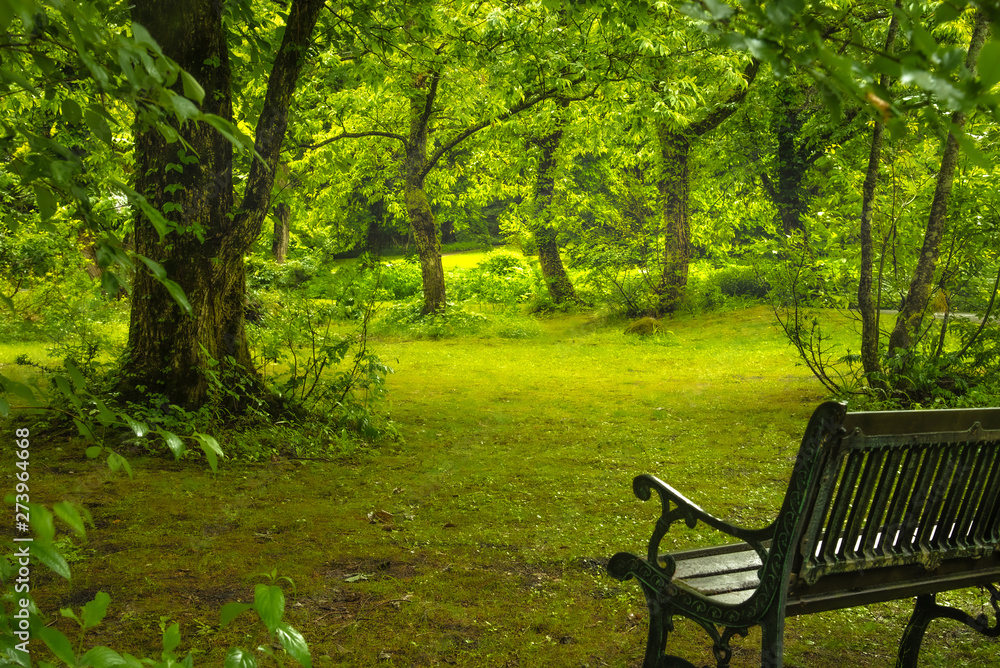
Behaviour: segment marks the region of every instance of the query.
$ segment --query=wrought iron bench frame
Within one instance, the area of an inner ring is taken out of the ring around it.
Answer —
[[[663,506],[644,558],[620,552],[609,561],[608,574],[621,580],[637,579],[649,608],[649,632],[643,668],[695,668],[693,663],[665,653],[668,634],[673,631],[674,615],[694,620],[711,636],[717,668],[728,666],[732,655],[731,639],[758,625],[762,630],[761,666],[768,668],[782,667],[784,620],[788,617],[916,596],[916,606],[900,641],[896,668],[915,668],[924,633],[932,619],[947,618],[962,622],[991,638],[1000,636],[1000,550],[1000,408],[848,413],[841,403],[827,402],[817,408],[807,426],[781,509],[773,523],[762,529],[741,528],[710,515],[667,484],[651,475],[640,475],[632,482],[636,496],[647,501],[655,490]],[[672,525],[681,519],[692,529],[699,521],[741,542],[705,548],[660,554],[660,543]],[[996,619],[991,626],[984,615],[976,617],[935,602],[934,594],[971,586],[986,587]]]

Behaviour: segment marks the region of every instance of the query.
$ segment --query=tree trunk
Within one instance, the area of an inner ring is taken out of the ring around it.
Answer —
[[[275,205],[273,212],[275,216],[274,230],[272,244],[272,253],[276,262],[280,264],[285,262],[289,246],[290,226],[290,219],[291,211],[289,205],[283,202]]]
[[[874,294],[873,270],[874,266],[874,250],[872,236],[872,222],[876,185],[877,185],[884,125],[880,122],[876,122],[873,131],[868,165],[862,190],[863,195],[860,224],[860,239],[861,261],[858,290],[858,306],[861,316],[861,359],[863,369],[870,382],[872,377],[880,371],[879,346],[878,304]],[[893,13],[887,30],[884,53],[891,56],[898,27],[898,13]],[[880,86],[886,89],[889,85],[888,79],[884,74],[880,79]]]
[[[428,126],[437,89],[438,75],[431,76],[429,86],[425,75],[418,76],[410,102],[410,130],[406,145],[404,187],[406,208],[421,264],[424,303],[422,314],[443,313],[446,305],[445,287],[440,242],[436,223],[424,188],[424,184],[428,162],[426,148]]]
[[[661,276],[657,291],[658,295],[657,314],[662,315],[674,312],[684,297],[691,255],[690,246],[690,224],[688,216],[688,201],[690,185],[688,160],[691,140],[683,134],[668,129],[665,123],[657,123],[657,138],[660,151],[660,175],[658,187],[663,216],[661,229],[663,241]]]
[[[775,130],[777,137],[777,187],[774,194],[774,199],[785,236],[804,231],[801,219],[807,208],[801,187],[807,165],[806,154],[808,149],[801,140],[800,133],[804,123],[801,110],[795,108],[793,102],[794,90],[789,81],[781,82],[777,97],[779,102],[777,126]]]
[[[563,134],[563,129],[561,124],[556,130],[541,138],[538,142],[542,150],[542,154],[539,160],[535,189],[535,205],[530,227],[537,247],[540,267],[552,301],[557,304],[579,300],[563,264],[557,242],[557,231],[550,223],[550,210],[554,196],[557,161],[556,156]],[[559,105],[564,109],[568,106],[568,101]]]
[[[896,355],[902,350],[909,350],[918,336],[924,313],[929,301],[947,217],[948,205],[959,154],[959,144],[954,134],[949,132],[945,144],[931,208],[928,217],[923,244],[904,304],[898,315],[894,328],[889,339],[889,357]],[[989,34],[990,26],[986,13],[980,9],[977,13],[975,25],[965,63],[966,68],[974,74],[980,51]],[[959,129],[963,128],[967,117],[961,112],[955,112],[952,117],[953,126]]]
[[[657,316],[674,312],[680,306],[685,294],[691,257],[690,236],[690,222],[688,216],[688,202],[690,189],[689,156],[692,141],[712,131],[733,114],[746,95],[759,70],[760,61],[754,58],[746,67],[743,74],[747,86],[735,92],[724,102],[718,105],[704,118],[681,130],[672,130],[662,121],[656,123],[656,131],[661,160],[658,187],[663,218],[661,232],[664,243],[660,281],[656,289],[658,302],[655,308]]]
[[[253,370],[244,324],[245,278],[244,256],[259,233],[265,216],[279,151],[287,123],[287,109],[301,65],[302,48],[307,45],[322,3],[315,0],[293,2],[282,45],[274,63],[254,146],[259,157],[252,164],[243,204],[234,216],[231,143],[208,124],[189,121],[176,129],[190,149],[178,142],[168,143],[159,132],[138,126],[136,136],[136,189],[177,228],[162,238],[147,217],[138,214],[135,225],[135,253],[160,263],[168,276],[182,288],[191,307],[190,314],[181,308],[162,282],[144,269],[135,275],[128,343],[119,390],[136,399],[149,392],[164,394],[167,402],[195,409],[211,400],[211,378],[238,374],[249,376],[249,382],[226,386],[227,393],[245,393],[234,408],[239,409],[261,389]],[[201,111],[232,119],[230,66],[220,4],[202,0],[139,2],[132,9],[132,19],[147,28],[165,54],[194,76],[206,91]]]

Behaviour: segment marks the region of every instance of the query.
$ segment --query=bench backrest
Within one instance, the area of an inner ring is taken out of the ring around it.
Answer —
[[[948,558],[980,558],[1000,548],[1000,408],[986,409],[843,413],[837,437],[822,439],[796,532],[799,536],[793,570],[810,585],[826,574],[919,563],[931,570]],[[827,424],[826,429],[836,429],[836,424]]]

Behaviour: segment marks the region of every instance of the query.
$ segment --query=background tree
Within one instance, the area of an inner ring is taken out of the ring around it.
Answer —
[[[428,180],[463,143],[478,132],[512,118],[546,100],[577,95],[585,80],[575,63],[574,54],[588,52],[582,32],[563,32],[558,14],[539,6],[523,7],[426,2],[399,8],[387,6],[374,14],[364,48],[364,78],[342,93],[336,115],[341,124],[326,137],[316,136],[312,145],[322,145],[342,139],[366,139],[371,150],[393,155],[401,176],[402,201],[421,262],[425,313],[443,312],[446,302],[444,276],[440,258],[440,232],[433,208],[434,195],[428,195]],[[395,143],[395,148],[386,147],[385,139]]]

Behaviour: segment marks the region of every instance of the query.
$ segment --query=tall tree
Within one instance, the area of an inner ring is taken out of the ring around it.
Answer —
[[[442,312],[446,305],[446,289],[440,255],[440,232],[434,209],[433,175],[449,164],[447,158],[471,137],[488,128],[507,122],[540,103],[558,97],[570,98],[580,96],[586,81],[585,68],[578,64],[581,53],[593,57],[593,50],[587,47],[585,30],[565,30],[564,17],[541,6],[510,6],[485,3],[446,3],[427,0],[399,7],[387,5],[371,15],[372,24],[362,53],[364,78],[340,96],[336,116],[341,123],[327,138],[312,142],[313,147],[344,139],[367,139],[370,149],[396,156],[402,179],[403,203],[420,259],[423,281],[423,313]],[[387,139],[397,145],[391,149],[382,144]]]
[[[223,135],[219,126],[182,119],[175,123],[172,136],[141,126],[136,137],[136,190],[163,215],[172,229],[164,236],[162,225],[145,213],[136,216],[135,249],[156,273],[164,273],[176,280],[186,299],[145,273],[138,274],[133,290],[128,344],[120,388],[129,394],[146,390],[164,395],[169,403],[196,408],[210,399],[210,374],[253,374],[245,330],[245,255],[259,234],[270,203],[271,189],[287,124],[288,110],[323,0],[293,0],[280,47],[275,56],[255,136],[254,155],[240,206],[235,206],[232,138]],[[146,29],[165,54],[187,71],[204,91],[202,108],[225,120],[232,119],[232,72],[221,4],[207,0],[156,1],[137,3],[132,10],[133,21]],[[252,381],[233,387],[253,387]]]
[[[861,361],[865,373],[871,380],[881,369],[879,354],[879,314],[877,300],[874,294],[874,251],[872,224],[876,187],[878,179],[884,128],[884,123],[876,122],[873,129],[865,178],[862,187],[862,204],[859,224],[860,262],[858,288],[858,303],[862,327],[860,349]],[[894,11],[886,32],[884,53],[892,56],[899,25],[898,12]],[[879,79],[879,85],[884,89],[889,87],[890,81],[888,75],[882,74]],[[898,0],[894,8],[899,10],[900,4]]]
[[[558,164],[558,153],[563,137],[567,120],[565,115],[570,101],[559,98],[556,102],[557,112],[555,126],[537,138],[534,142],[540,149],[533,193],[533,208],[529,225],[537,250],[540,268],[552,301],[556,304],[579,301],[563,263],[558,244],[558,229],[553,223],[553,202],[555,195]]]
[[[947,219],[949,201],[960,151],[959,141],[956,132],[961,132],[967,120],[967,114],[962,109],[952,113],[950,129],[945,142],[933,198],[925,229],[923,245],[903,304],[890,337],[888,355],[891,356],[909,348],[918,337],[925,312],[928,306]],[[971,76],[975,77],[980,53],[990,33],[990,21],[987,12],[981,9],[977,11],[974,27],[963,66]]]
[[[697,120],[680,124],[662,119],[656,120],[655,130],[660,159],[660,176],[658,182],[662,220],[663,250],[660,279],[656,289],[658,296],[657,315],[672,313],[680,305],[685,292],[691,255],[689,206],[690,186],[689,159],[692,143],[713,130],[733,114],[746,95],[747,89],[757,75],[761,61],[753,59],[743,71],[743,83],[726,98],[708,107],[709,111]]]

